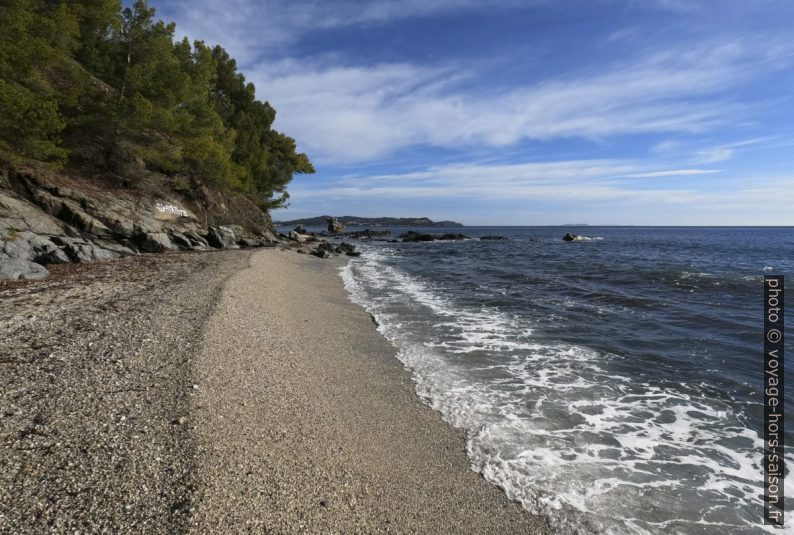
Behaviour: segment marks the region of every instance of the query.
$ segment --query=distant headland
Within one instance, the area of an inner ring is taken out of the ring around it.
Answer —
[[[409,218],[379,217],[375,218],[367,217],[345,216],[335,218],[341,223],[346,226],[375,227],[381,226],[398,227],[402,226],[411,227],[463,227],[464,225],[460,223],[452,221],[433,221],[427,217]],[[274,225],[281,226],[291,226],[295,225],[310,226],[325,226],[328,219],[332,216],[325,215],[317,217],[274,222]]]

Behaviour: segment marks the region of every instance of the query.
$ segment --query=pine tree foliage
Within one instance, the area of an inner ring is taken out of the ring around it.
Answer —
[[[122,8],[120,0],[4,0],[0,5],[0,160],[12,164],[28,161],[45,162],[52,166],[77,165],[110,170],[120,160],[142,161],[151,170],[188,179],[193,186],[210,185],[255,196],[264,208],[281,206],[287,200],[286,186],[295,174],[315,172],[306,154],[298,153],[293,139],[271,128],[277,113],[269,103],[256,100],[255,89],[238,70],[235,60],[219,45],[213,48],[200,41],[175,40],[175,25],[157,19],[155,10],[144,0],[138,0],[130,7]]]

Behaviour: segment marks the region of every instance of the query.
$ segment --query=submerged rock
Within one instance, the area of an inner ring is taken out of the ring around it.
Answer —
[[[430,234],[411,231],[409,231],[399,236],[403,242],[414,242],[437,241],[441,240],[448,241],[457,241],[467,239],[469,237],[462,234],[449,233],[443,234]]]
[[[391,229],[379,230],[364,229],[366,230],[351,232],[345,235],[349,237],[355,239],[364,239],[390,236],[392,233]]]
[[[495,235],[486,235],[488,236],[483,236],[478,239],[483,240],[508,240],[511,238],[505,237],[507,236]]]

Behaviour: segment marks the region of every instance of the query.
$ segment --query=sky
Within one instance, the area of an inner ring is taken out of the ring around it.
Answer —
[[[794,2],[787,0],[401,0],[346,1],[320,0],[152,0],[162,18],[177,22],[177,35],[224,46],[237,61],[241,72],[256,86],[258,99],[270,102],[277,110],[276,128],[294,138],[315,164],[316,175],[296,175],[290,186],[290,207],[272,213],[275,220],[328,215],[424,217],[456,220],[468,225],[553,225],[571,223],[611,225],[794,225]]]

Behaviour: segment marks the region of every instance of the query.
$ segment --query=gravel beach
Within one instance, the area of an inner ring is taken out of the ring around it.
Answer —
[[[193,434],[184,422],[192,406],[194,375],[193,357],[200,348],[203,328],[213,311],[225,279],[248,266],[249,251],[134,256],[115,261],[53,267],[53,277],[42,281],[0,285],[0,533],[171,533],[183,531],[188,521],[194,485],[196,452]]]
[[[234,251],[146,256],[55,271],[51,280],[0,286],[0,394],[1,426],[0,533],[178,533],[549,533],[544,522],[521,509],[471,469],[464,450],[465,437],[418,400],[408,374],[364,310],[350,302],[337,273],[343,259],[324,260],[275,248],[256,252]]]

